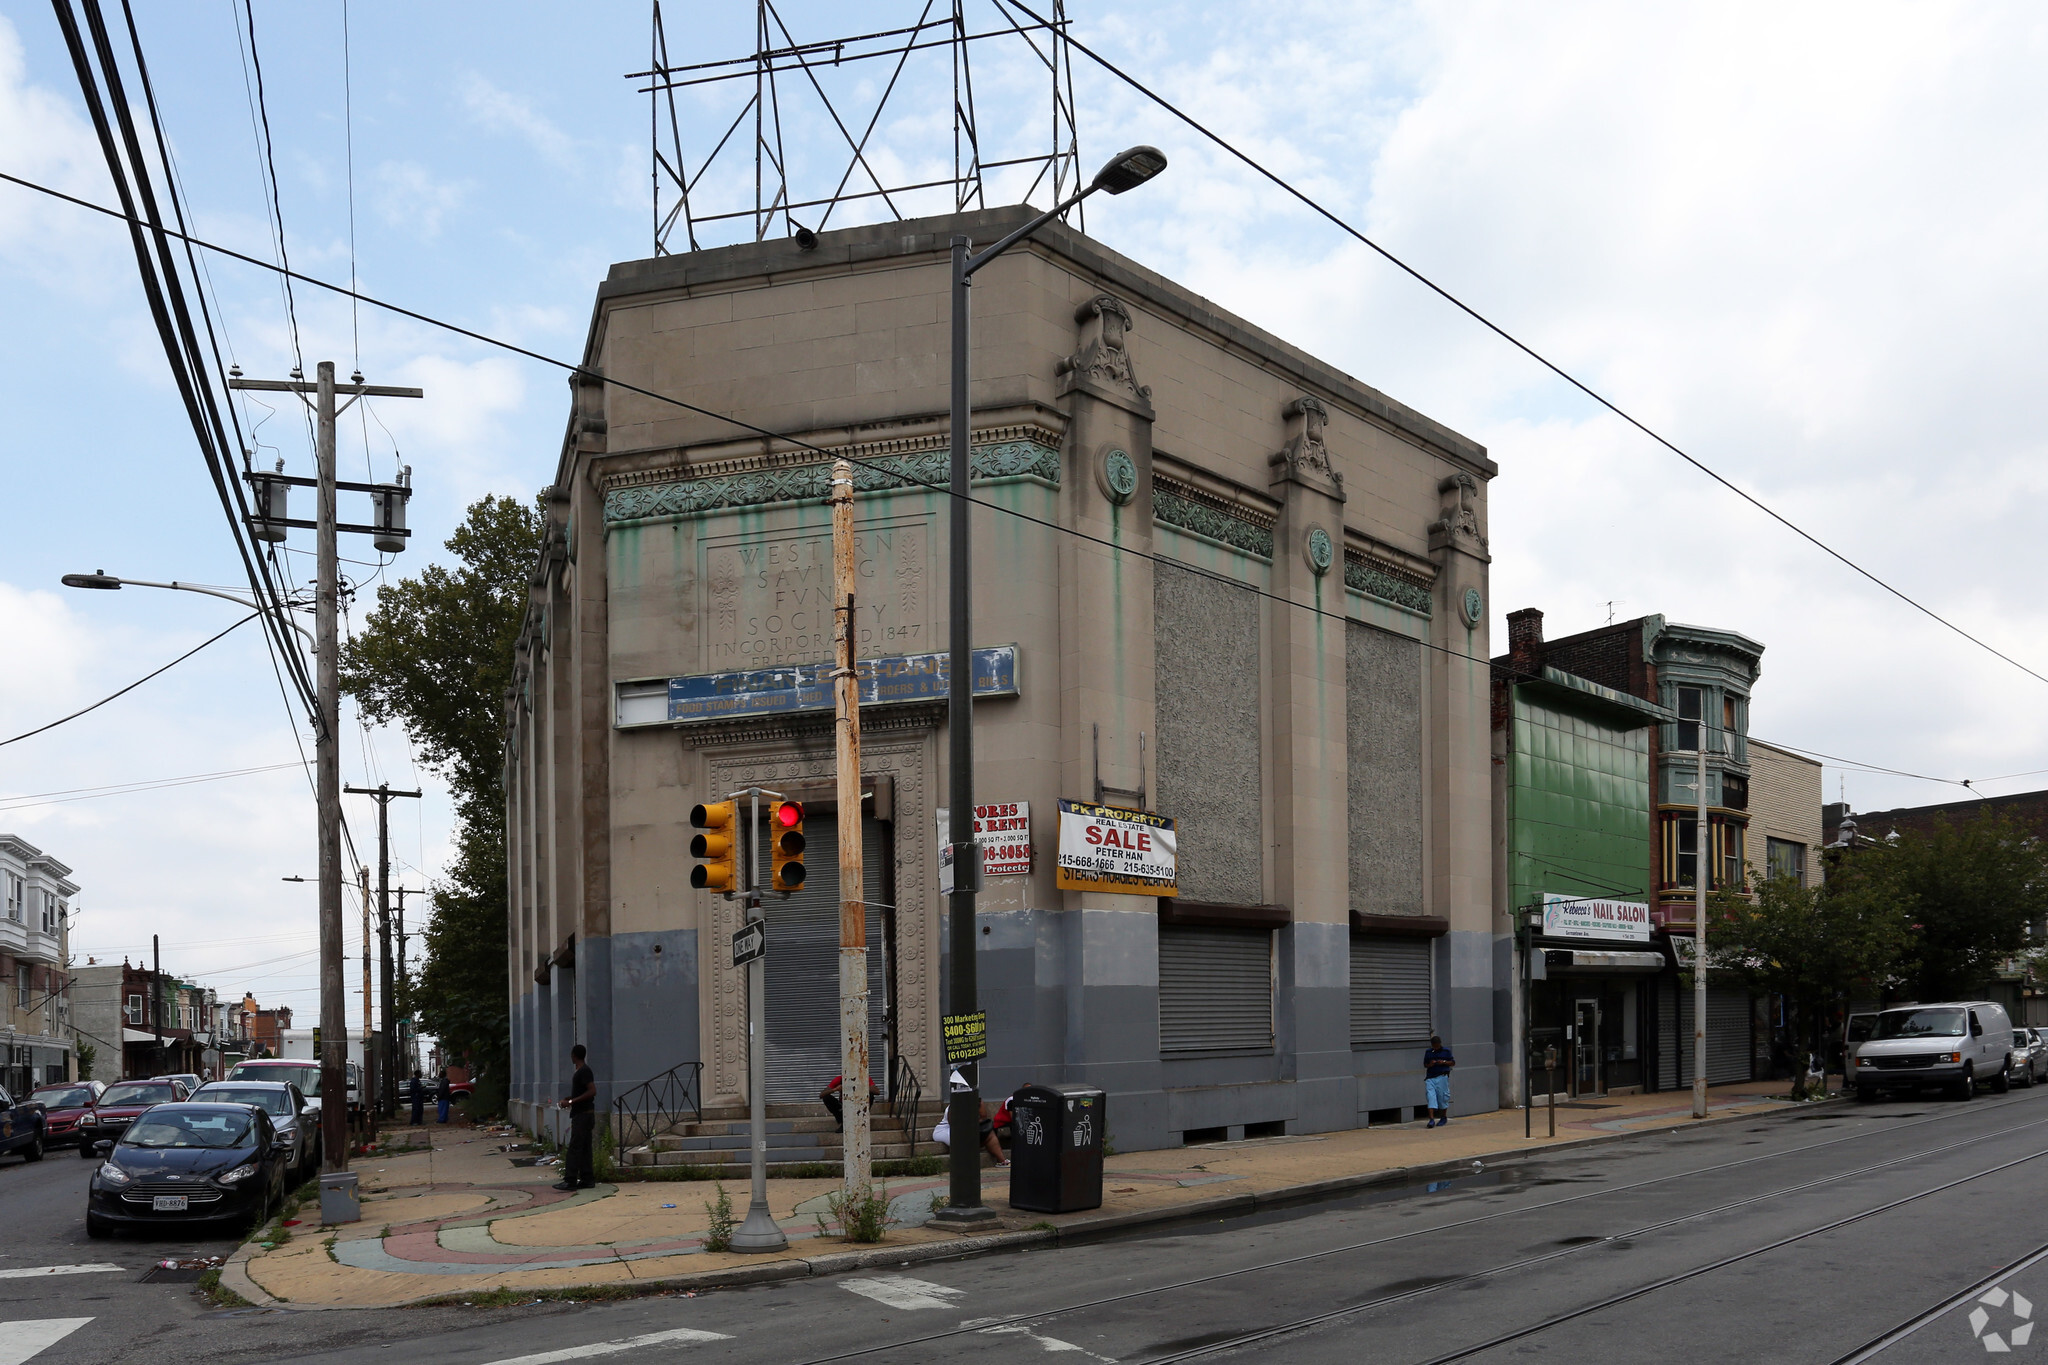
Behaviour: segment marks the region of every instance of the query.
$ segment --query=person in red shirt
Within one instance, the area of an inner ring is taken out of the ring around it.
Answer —
[[[834,1120],[840,1132],[844,1131],[842,1098],[843,1078],[836,1074],[819,1094],[819,1098]],[[871,1109],[879,1094],[879,1085],[871,1074],[868,1079]]]

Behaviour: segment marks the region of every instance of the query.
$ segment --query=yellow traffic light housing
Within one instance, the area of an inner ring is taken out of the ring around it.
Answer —
[[[806,842],[803,831],[804,809],[802,802],[781,800],[772,803],[770,809],[770,830],[772,861],[772,889],[787,893],[802,887],[806,876],[806,869],[803,861]]]
[[[690,883],[693,888],[729,893],[737,889],[737,807],[735,801],[726,801],[694,805],[691,814],[691,825],[704,832],[692,836],[690,855],[700,862],[691,870]]]

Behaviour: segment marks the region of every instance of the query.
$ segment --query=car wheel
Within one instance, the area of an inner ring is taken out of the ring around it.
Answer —
[[[1976,1089],[1975,1080],[1972,1069],[1967,1066],[1960,1080],[1954,1083],[1951,1093],[1953,1098],[1960,1101],[1968,1101],[1974,1098]]]
[[[40,1162],[45,1155],[44,1138],[39,1132],[32,1140],[30,1144],[23,1152],[24,1160],[30,1162]]]
[[[88,1237],[97,1240],[104,1239],[110,1236],[112,1232],[112,1228],[97,1216],[88,1212],[85,1222]]]
[[[79,1154],[82,1160],[92,1160],[96,1159],[93,1147],[93,1141],[89,1138],[82,1138],[80,1145]]]
[[[1880,1097],[1876,1086],[1865,1084],[1859,1084],[1856,1088],[1856,1094],[1859,1101],[1865,1103],[1874,1102]]]
[[[2002,1069],[1990,1084],[1990,1089],[1997,1094],[2004,1094],[2010,1091],[2010,1074],[2009,1065]]]

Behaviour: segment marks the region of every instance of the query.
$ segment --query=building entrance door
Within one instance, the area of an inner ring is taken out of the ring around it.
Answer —
[[[814,807],[806,823],[806,881],[786,901],[771,891],[762,902],[768,939],[765,961],[766,1097],[770,1103],[815,1102],[819,1092],[840,1070],[838,969],[840,907],[836,816],[830,807]],[[889,1000],[893,974],[893,915],[880,907],[890,901],[892,846],[889,825],[870,817],[862,820],[867,936],[870,1074],[886,1094],[892,1049],[888,1036]]]
[[[1574,1098],[1605,1094],[1601,1040],[1601,1017],[1600,1000],[1596,999],[1577,999],[1574,1009],[1572,1092]]]

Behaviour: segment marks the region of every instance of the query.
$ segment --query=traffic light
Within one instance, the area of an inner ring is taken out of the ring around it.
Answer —
[[[690,853],[700,863],[691,870],[690,883],[693,888],[729,893],[737,888],[737,807],[732,800],[694,805],[691,814],[691,825],[703,832],[692,837]]]
[[[787,893],[802,887],[806,874],[803,859],[806,843],[803,831],[804,809],[802,802],[784,800],[771,803],[772,889]]]

